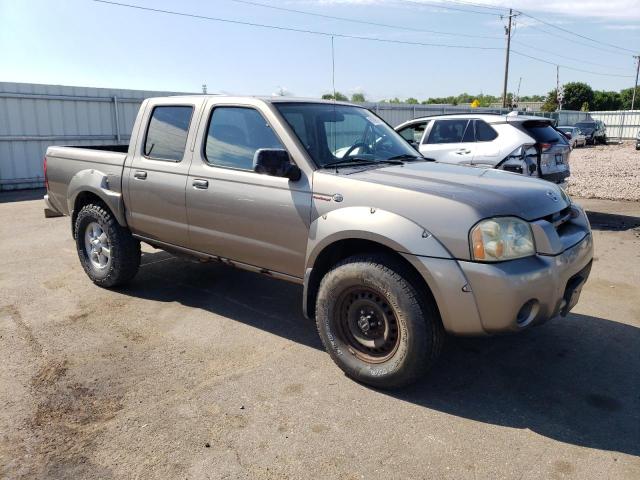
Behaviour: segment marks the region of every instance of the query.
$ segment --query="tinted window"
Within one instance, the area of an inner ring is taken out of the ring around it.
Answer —
[[[462,142],[467,125],[470,122],[466,119],[455,119],[450,120],[436,120],[433,126],[427,143],[432,144],[457,143]]]
[[[413,125],[406,127],[400,131],[399,130],[400,135],[408,141],[411,141],[416,143],[420,143],[428,122],[414,124]]]
[[[476,132],[476,140],[480,142],[487,141],[491,141],[497,138],[498,134],[490,125],[485,122],[481,120],[476,120],[475,124]]]
[[[192,117],[193,107],[187,106],[159,106],[154,108],[152,114],[148,129],[144,147],[144,155],[156,159],[180,162],[183,158],[186,144],[189,126]]]
[[[210,121],[207,136],[205,151],[206,159],[213,165],[249,170],[253,170],[253,158],[256,150],[263,148],[276,148],[283,149],[282,145],[270,127],[260,113],[251,108],[237,107],[216,107],[213,112]]]
[[[564,142],[563,136],[551,126],[549,124],[541,122],[525,122],[524,127],[529,134],[539,143],[556,143],[559,141]]]

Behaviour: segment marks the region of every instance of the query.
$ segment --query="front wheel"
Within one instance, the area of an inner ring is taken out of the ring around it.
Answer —
[[[121,285],[132,279],[136,274],[140,264],[140,242],[135,239],[128,230],[120,226],[109,210],[100,204],[88,204],[83,207],[78,214],[75,225],[76,245],[79,258],[84,270],[95,284],[104,287],[113,287]]]
[[[405,266],[387,256],[356,256],[344,260],[331,269],[321,281],[316,306],[316,320],[319,333],[325,347],[334,362],[350,377],[363,383],[382,388],[398,388],[413,382],[425,373],[435,362],[441,350],[444,334],[438,311],[432,298],[416,289],[409,279],[410,275]]]

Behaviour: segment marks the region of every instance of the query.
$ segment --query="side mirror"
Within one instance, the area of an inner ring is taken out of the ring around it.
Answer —
[[[419,148],[418,142],[414,140],[407,140],[410,145],[415,149],[418,150]]]
[[[296,181],[300,179],[301,175],[301,170],[297,166],[293,164],[287,151],[283,149],[259,149],[255,152],[253,160],[253,168],[254,172],[267,175],[287,178],[292,181]]]

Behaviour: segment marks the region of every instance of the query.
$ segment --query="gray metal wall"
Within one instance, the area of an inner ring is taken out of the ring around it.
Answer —
[[[47,85],[0,82],[0,190],[42,187],[43,183],[42,159],[48,145],[96,145],[128,143],[130,134],[139,106],[143,99],[154,96],[175,95],[175,92],[163,92]]]

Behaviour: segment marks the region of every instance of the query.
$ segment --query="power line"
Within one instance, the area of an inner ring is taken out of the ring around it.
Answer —
[[[266,8],[270,9],[323,18],[361,24],[388,28],[399,29],[405,31],[412,31],[422,33],[428,33],[461,37],[492,39],[497,39],[502,38],[497,36],[479,35],[433,30],[425,29],[421,29],[405,26],[381,23],[331,15],[272,5],[265,4],[248,0],[227,0],[237,3]]]
[[[302,29],[265,24],[194,14],[154,8],[105,0],[94,0],[95,2],[134,9],[185,17],[233,24],[300,33],[310,34],[328,37],[332,37],[353,39],[386,43],[422,46],[448,48],[452,48],[480,50],[501,50],[500,47],[477,46],[467,45],[457,45],[409,41],[393,39],[386,39],[380,38],[328,32],[314,30]]]
[[[575,61],[575,57],[566,56],[553,51],[540,48],[536,46],[529,45],[525,43],[516,40],[512,40],[512,44],[516,44],[520,47],[528,48],[534,50],[545,53],[551,54],[557,57],[569,60]],[[582,59],[580,59],[579,62],[610,69],[625,70],[629,70],[625,67],[619,67],[597,63]]]
[[[553,65],[560,66],[566,69],[595,75],[615,77],[626,78],[633,78],[633,75],[626,75],[606,73],[596,72],[572,67],[536,57],[527,54],[511,49],[511,53],[534,60],[548,64]]]
[[[609,53],[623,56],[627,57],[630,55],[618,51],[607,48],[590,44],[571,38],[567,36],[546,30],[536,25],[526,25],[527,28],[531,28],[567,41],[575,43],[580,45],[599,50]]]
[[[494,13],[485,11],[481,11],[454,7],[448,5],[443,2],[427,2],[411,0],[402,0],[403,3],[412,4],[423,7],[428,6],[435,7],[447,10],[457,11],[476,14],[494,16],[498,16],[498,13]]]
[[[613,48],[626,51],[632,53],[637,53],[633,50],[631,50],[621,46],[617,45],[594,39],[585,35],[580,34],[554,24],[545,21],[531,15],[523,12],[522,14],[545,25],[549,26],[556,29],[567,33],[590,41],[601,45],[605,45]]]

